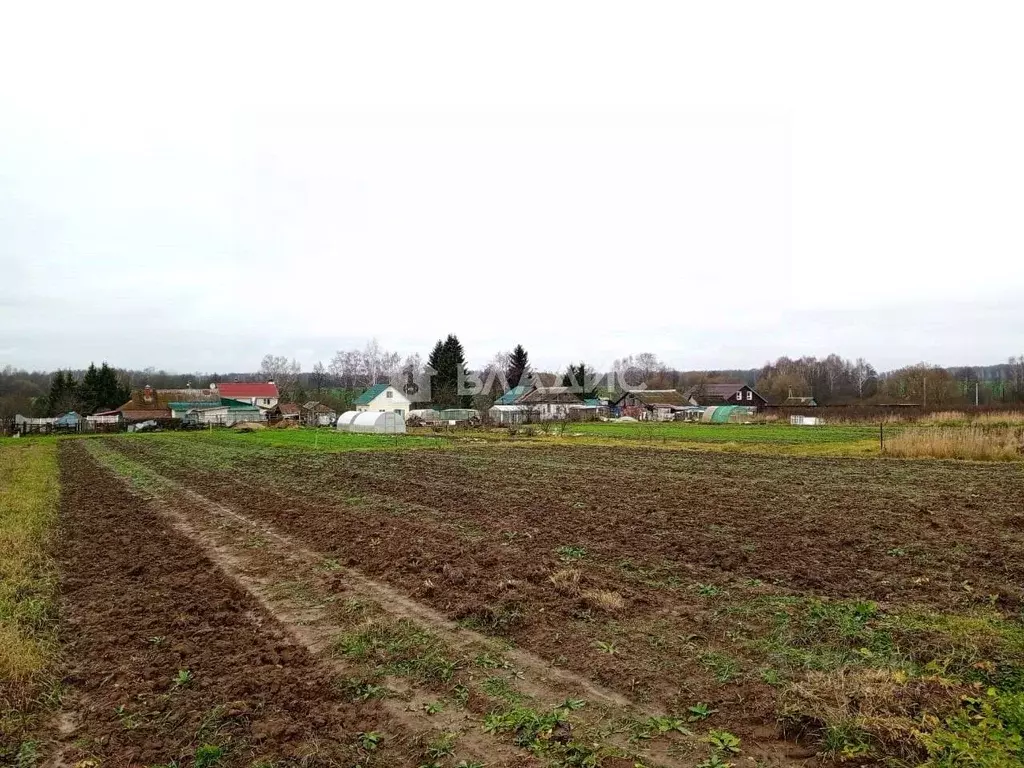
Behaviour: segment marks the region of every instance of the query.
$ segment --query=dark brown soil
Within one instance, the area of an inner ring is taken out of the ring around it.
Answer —
[[[341,700],[328,673],[245,593],[213,566],[196,544],[176,533],[88,456],[79,441],[60,444],[62,536],[60,547],[63,655],[67,665],[57,763],[71,764],[90,757],[105,766],[192,764],[196,754],[211,756],[222,749],[219,765],[291,764],[318,765],[417,765],[401,734],[373,702],[353,704]],[[358,732],[379,731],[387,736],[370,761],[357,745]]]
[[[795,458],[632,449],[538,448],[324,454],[303,451],[247,452],[211,444],[118,440],[118,449],[208,497],[261,520],[326,556],[395,586],[452,618],[492,633],[637,700],[678,712],[701,700],[721,710],[715,721],[750,740],[771,739],[778,712],[777,690],[758,676],[761,658],[749,650],[767,626],[743,613],[741,601],[713,598],[716,591],[742,596],[874,600],[884,608],[960,612],[993,605],[1010,618],[1020,609],[1024,579],[1024,477],[1017,466]],[[568,567],[582,570],[580,590],[560,588],[551,582],[551,574]],[[588,590],[618,592],[622,608],[604,608]]]

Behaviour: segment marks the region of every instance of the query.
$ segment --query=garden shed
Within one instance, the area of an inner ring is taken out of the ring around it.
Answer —
[[[401,414],[387,411],[364,411],[362,412],[346,412],[339,417],[337,423],[337,430],[356,433],[395,434],[404,434],[406,430],[405,420]]]

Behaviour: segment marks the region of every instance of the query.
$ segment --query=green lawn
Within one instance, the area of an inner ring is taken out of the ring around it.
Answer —
[[[311,429],[307,428],[289,429],[266,429],[242,433],[229,429],[219,429],[199,431],[129,434],[123,436],[129,439],[158,440],[180,440],[269,447],[289,447],[332,452],[405,449],[436,447],[444,443],[441,439],[427,436],[407,435],[386,435],[342,433],[332,429]]]
[[[663,440],[704,443],[766,443],[787,445],[833,443],[848,443],[866,440],[878,441],[878,428],[859,426],[823,426],[809,427],[784,424],[708,424],[673,422],[589,422],[570,425],[569,432],[577,434],[612,437],[625,440]]]
[[[55,441],[7,440],[0,443],[0,764],[27,764],[36,747],[27,737],[41,711],[40,700],[48,681],[47,672],[54,650],[56,573],[48,552],[48,542],[57,517],[59,486]]]

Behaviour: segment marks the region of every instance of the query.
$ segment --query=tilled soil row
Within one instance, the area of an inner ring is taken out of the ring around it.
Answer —
[[[409,734],[373,701],[355,704],[342,700],[329,673],[250,596],[224,575],[195,543],[173,530],[87,455],[81,441],[60,444],[62,533],[58,551],[61,570],[63,655],[66,660],[65,693],[54,739],[52,764],[120,766],[169,764],[244,765],[419,765]],[[388,735],[369,752],[358,736],[363,731]]]
[[[220,446],[202,446],[187,469],[162,445],[120,442],[118,449],[145,456],[169,474],[179,473],[200,484],[205,473],[218,485],[252,487],[325,504],[372,494],[435,513],[431,525],[443,520],[479,534],[488,545],[505,532],[541,532],[562,542],[584,541],[602,556],[688,565],[708,575],[726,574],[776,583],[789,589],[842,598],[905,601],[938,609],[962,609],[992,594],[1008,614],[1022,607],[1021,575],[1024,571],[1024,475],[1016,465],[954,462],[792,458],[625,448],[513,448],[472,451],[419,451],[330,454],[281,450],[268,462],[233,464],[227,473],[208,466]],[[547,540],[516,542],[543,555]]]
[[[349,454],[305,467],[288,463],[274,467],[273,476],[235,466],[229,473],[178,468],[158,451],[136,450],[137,443],[112,444],[187,485],[190,489],[280,531],[304,547],[393,586],[451,619],[512,640],[517,646],[657,710],[679,713],[701,701],[719,710],[712,724],[740,733],[753,751],[806,756],[804,748],[778,740],[776,691],[757,678],[724,671],[721,665],[733,663],[717,652],[726,632],[756,630],[722,618],[710,603],[642,582],[646,577],[617,568],[613,546],[574,559],[574,552],[555,553],[559,545],[581,544],[590,549],[594,536],[608,537],[590,506],[576,506],[569,476],[544,475],[502,486],[501,478],[513,482],[514,476],[503,473],[476,478],[454,457],[432,452],[432,456]],[[472,482],[508,514],[499,520],[491,509],[471,506],[463,491],[453,490],[453,503],[444,502],[442,489]],[[385,479],[395,473],[385,465],[393,461],[435,469],[404,484],[372,477],[377,466]],[[670,574],[695,583],[710,574],[727,579],[723,573],[682,563]],[[553,583],[553,575],[579,570],[579,583]],[[634,513],[626,522],[609,516],[606,528],[642,523]],[[440,485],[409,501],[409,487]],[[531,501],[531,494],[548,494],[548,502]],[[639,568],[659,567],[637,556]],[[601,602],[607,591],[611,603]]]
[[[645,730],[645,724],[667,713],[640,705],[536,656],[461,627],[428,606],[308,548],[265,523],[249,517],[242,511],[213,501],[145,467],[133,463],[119,468],[130,475],[159,512],[174,521],[174,526],[193,541],[200,541],[220,567],[251,593],[311,651],[322,656],[342,675],[352,679],[367,675],[379,682],[373,671],[338,658],[331,648],[354,628],[351,606],[372,607],[373,617],[410,621],[440,640],[458,664],[452,678],[435,685],[415,679],[388,680],[393,686],[381,706],[413,731],[425,734],[431,730],[456,736],[460,757],[469,757],[491,766],[528,766],[535,761],[526,751],[513,749],[481,732],[481,718],[490,712],[507,709],[509,701],[487,693],[497,680],[515,704],[549,712],[565,701],[585,702],[584,708],[565,715],[566,736],[584,740],[595,753],[608,752],[599,763],[607,768],[636,765],[638,759],[661,766],[690,765],[691,759],[680,763],[673,753],[682,750],[679,732],[652,734],[630,742],[629,728]],[[449,692],[462,687],[468,691],[468,701],[454,707]],[[434,701],[447,705],[442,714],[426,713]],[[94,443],[89,447],[101,460],[108,459],[107,451]],[[692,738],[684,752],[692,751],[698,742]],[[614,758],[615,753],[632,755],[627,760]],[[428,744],[429,736],[422,735],[417,741]]]

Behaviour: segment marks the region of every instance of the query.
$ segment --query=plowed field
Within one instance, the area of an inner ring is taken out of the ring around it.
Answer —
[[[778,765],[896,757],[919,763],[967,698],[987,691],[1014,692],[1023,684],[1024,476],[1015,466],[846,459],[815,459],[601,447],[483,447],[331,454],[247,445],[242,435],[237,442],[117,438],[62,445],[66,617],[72,634],[67,748],[117,764],[200,763],[198,748],[209,745],[222,764],[295,763],[354,765],[696,765],[752,759]]]

